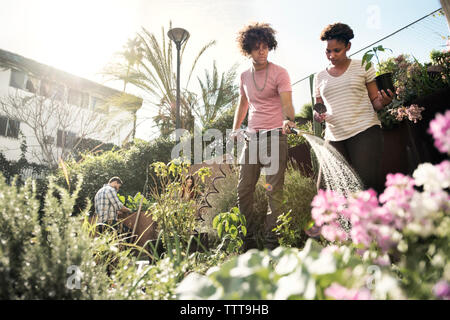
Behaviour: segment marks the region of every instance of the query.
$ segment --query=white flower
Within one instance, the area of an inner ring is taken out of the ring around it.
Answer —
[[[374,296],[378,299],[384,300],[388,299],[404,299],[403,293],[400,288],[398,281],[391,276],[384,273],[375,283]]]
[[[450,175],[446,174],[443,175],[441,171],[437,166],[434,166],[430,163],[424,163],[419,165],[417,169],[414,171],[413,176],[415,180],[415,184],[418,186],[423,186],[425,191],[435,192],[436,191],[440,191],[450,186]]]
[[[431,262],[431,264],[435,267],[444,267],[445,265],[445,258],[440,254],[436,254],[433,258]]]
[[[304,261],[304,263],[309,273],[316,275],[330,274],[335,272],[336,270],[336,262],[334,257],[333,254],[329,253],[324,253],[326,254],[321,254],[318,259],[314,260],[313,258],[309,257],[307,257]]]
[[[433,213],[437,212],[440,209],[441,205],[440,201],[434,197],[428,192],[421,193],[415,192],[411,200],[410,205],[410,210],[415,220],[418,220],[431,217]]]
[[[297,267],[300,263],[299,259],[295,253],[291,253],[286,255],[285,255],[281,258],[279,262],[275,268],[275,272],[280,275],[285,275],[293,272]]]

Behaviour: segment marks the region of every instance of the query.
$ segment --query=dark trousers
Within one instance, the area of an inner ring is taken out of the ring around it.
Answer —
[[[364,189],[372,188],[379,194],[384,191],[383,181],[381,174],[381,161],[383,153],[384,139],[381,127],[376,125],[371,127],[360,133],[348,139],[340,141],[330,141],[330,144],[338,150],[355,170],[361,179],[364,185]]]
[[[247,223],[248,237],[254,236],[257,232],[256,228],[258,227],[256,222],[262,217],[256,217],[254,210],[254,196],[255,188],[260,176],[261,170],[265,165],[260,162],[259,155],[257,157],[257,163],[253,164],[249,161],[250,156],[249,145],[247,142],[243,151],[243,158],[240,165],[239,178],[237,189],[238,199],[238,206],[242,214],[246,217]],[[264,232],[266,237],[274,237],[272,229],[276,227],[278,215],[282,214],[281,209],[283,197],[283,189],[285,173],[288,157],[288,147],[286,135],[280,135],[278,142],[278,162],[279,166],[277,171],[265,176],[266,184],[266,194],[268,198],[268,210],[267,214],[264,218],[265,222],[265,228]],[[269,137],[267,146],[269,155],[272,155],[272,146]],[[258,154],[259,148],[258,149],[255,153]]]

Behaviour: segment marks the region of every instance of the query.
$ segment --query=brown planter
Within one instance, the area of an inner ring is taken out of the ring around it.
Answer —
[[[311,156],[310,149],[309,145],[305,143],[306,144],[300,144],[294,147],[288,149],[288,155],[292,164],[300,170],[303,175],[309,177],[313,177],[314,175],[313,169],[311,161]]]
[[[413,101],[412,104],[416,104],[426,109],[422,113],[423,119],[415,124],[411,124],[412,137],[416,144],[419,156],[419,163],[428,162],[435,164],[439,163],[445,159],[448,159],[448,155],[440,153],[435,147],[433,137],[426,131],[428,130],[430,121],[434,119],[437,113],[445,114],[443,113],[450,108],[450,88],[445,88],[423,97],[421,97]]]
[[[383,155],[381,163],[381,174],[384,184],[387,174],[392,173],[397,173],[410,174],[411,169],[408,157],[408,153],[410,153],[408,146],[410,140],[408,134],[408,130],[407,123],[404,121],[392,129],[383,129],[384,145]]]

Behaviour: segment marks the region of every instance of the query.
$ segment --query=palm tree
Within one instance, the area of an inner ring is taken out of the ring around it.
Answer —
[[[167,136],[175,129],[176,123],[175,107],[176,99],[176,71],[175,73],[172,59],[173,47],[172,41],[166,37],[166,33],[163,26],[161,41],[160,43],[155,35],[144,28],[137,35],[136,40],[139,44],[139,54],[142,54],[142,58],[134,60],[137,64],[118,62],[104,72],[106,74],[117,80],[124,80],[142,90],[149,95],[149,103],[157,108],[158,113],[153,119],[160,130],[163,136]],[[194,118],[192,114],[192,106],[195,101],[194,96],[188,89],[190,80],[199,59],[206,50],[215,44],[215,41],[211,41],[203,46],[197,55],[191,67],[190,72],[183,90],[180,103],[180,109],[181,123],[182,127],[191,131],[194,129]],[[183,56],[188,40],[182,46],[180,54],[181,61],[183,61]]]
[[[226,111],[234,105],[235,105],[239,96],[238,86],[235,84],[237,64],[233,65],[227,73],[222,73],[219,80],[219,74],[217,70],[216,61],[213,61],[213,70],[212,75],[205,69],[205,78],[203,82],[199,77],[198,79],[201,90],[201,104],[197,104],[194,109],[194,111],[201,123],[202,127],[206,127],[215,121],[222,113]]]
[[[124,85],[122,94],[111,97],[105,104],[110,105],[118,106],[119,108],[108,113],[108,118],[112,120],[116,118],[119,113],[122,118],[119,124],[118,123],[114,130],[119,130],[133,120],[133,126],[131,131],[126,136],[124,143],[131,137],[133,141],[136,135],[137,121],[137,112],[142,104],[136,98],[126,93],[127,84],[129,83],[129,75],[132,67],[138,66],[143,56],[140,39],[136,37],[128,39],[123,51],[118,53],[119,57],[125,61],[125,64],[119,63],[108,66],[103,73],[107,75],[113,75],[112,79],[123,81]],[[129,113],[132,118],[123,118],[123,110],[130,112]]]

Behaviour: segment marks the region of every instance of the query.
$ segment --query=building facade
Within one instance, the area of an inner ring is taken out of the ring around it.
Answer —
[[[60,158],[64,159],[73,149],[88,141],[110,143],[120,146],[124,141],[129,140],[133,127],[134,114],[142,105],[142,98],[127,94],[92,81],[78,77],[13,53],[0,49],[0,151],[7,160],[18,160],[23,154],[21,147],[24,142],[27,146],[26,159],[32,163],[50,164],[57,162]]]

